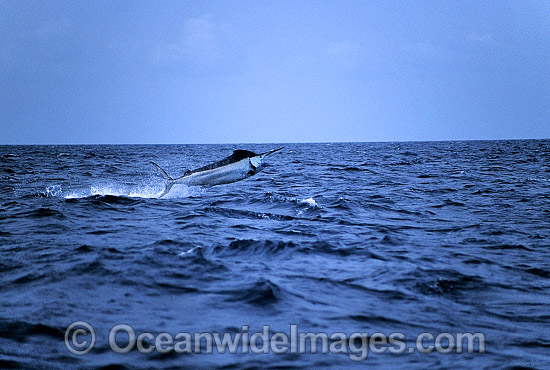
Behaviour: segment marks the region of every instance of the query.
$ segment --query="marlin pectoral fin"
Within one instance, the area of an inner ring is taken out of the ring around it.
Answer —
[[[250,167],[251,167],[253,172],[255,173],[257,169],[257,166],[255,166],[250,158],[248,159],[249,163]]]

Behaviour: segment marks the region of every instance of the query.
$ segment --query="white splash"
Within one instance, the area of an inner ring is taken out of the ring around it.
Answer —
[[[134,187],[120,184],[105,184],[103,185],[92,185],[87,189],[83,189],[79,191],[69,191],[64,195],[64,199],[84,198],[92,196],[104,196],[108,195],[117,196],[122,196],[140,198],[155,198],[161,191],[157,187],[148,185],[144,186],[138,186]]]
[[[317,208],[319,207],[316,202],[312,197],[309,198],[300,200],[299,203],[301,204],[305,204],[310,207],[313,208]]]
[[[92,196],[121,196],[135,198],[143,198],[147,199],[156,198],[162,193],[162,188],[157,184],[147,184],[134,186],[119,184],[102,184],[98,185],[93,185],[88,188],[63,192],[60,186],[46,188],[46,193],[50,196],[61,196],[67,199],[73,199],[86,198]],[[199,196],[206,190],[199,187],[190,187],[178,184],[174,186],[170,192],[161,199],[171,199],[186,198],[192,196]]]
[[[61,195],[62,191],[61,189],[61,185],[52,185],[47,187],[46,188],[44,194],[47,197],[55,197]]]
[[[204,193],[206,189],[199,186],[189,186],[182,184],[177,184],[172,187],[169,193],[165,195],[162,199],[173,199],[193,197],[199,196]],[[162,191],[158,191],[155,196],[156,198]]]
[[[178,256],[182,257],[193,254],[195,251],[199,249],[199,247],[191,247],[191,248],[185,251],[178,253]]]

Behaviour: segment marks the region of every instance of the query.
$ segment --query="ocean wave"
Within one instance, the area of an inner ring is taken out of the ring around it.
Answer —
[[[524,359],[541,360],[522,364],[546,369],[547,343],[535,344],[548,325],[547,293],[550,280],[547,242],[550,238],[546,184],[550,141],[504,142],[291,144],[289,151],[271,161],[272,166],[245,181],[203,189],[177,186],[166,197],[155,199],[165,186],[148,161],[169,163],[180,170],[238,148],[231,145],[194,146],[190,145],[8,147],[2,154],[17,153],[20,157],[0,158],[0,300],[4,321],[0,320],[0,336],[3,342],[0,368],[151,368],[174,369],[181,367],[230,369],[263,368],[360,368],[366,365],[335,356],[210,356],[114,355],[105,340],[110,326],[124,322],[141,331],[176,333],[183,330],[213,331],[221,328],[260,327],[266,323],[283,328],[294,322],[316,331],[405,332],[407,336],[424,332],[484,332],[488,339],[483,361],[486,368],[510,367]],[[473,356],[429,356],[422,362],[415,356],[372,356],[367,360],[372,368],[471,368]],[[63,332],[67,325],[78,320],[89,320],[98,333],[98,348],[77,359],[64,349]],[[530,340],[518,340],[518,327]],[[250,150],[264,150],[263,145],[250,145]]]
[[[267,279],[261,279],[253,283],[241,286],[233,290],[218,291],[215,293],[226,295],[225,301],[230,302],[243,302],[251,305],[263,307],[277,304],[282,299],[283,291],[278,285]]]

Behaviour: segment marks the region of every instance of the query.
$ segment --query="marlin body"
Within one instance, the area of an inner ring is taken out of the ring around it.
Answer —
[[[280,148],[265,153],[259,154],[250,151],[242,150],[236,150],[229,156],[222,160],[191,171],[187,170],[183,176],[176,178],[170,177],[160,166],[153,162],[151,162],[160,172],[165,182],[165,188],[158,198],[160,198],[167,194],[175,184],[183,184],[189,186],[204,186],[209,187],[217,185],[230,183],[242,180],[255,174],[262,170],[262,161],[269,155],[284,148]]]

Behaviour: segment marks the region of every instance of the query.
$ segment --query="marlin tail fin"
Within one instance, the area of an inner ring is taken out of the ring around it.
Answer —
[[[159,165],[154,162],[149,162],[153,165],[158,169],[162,176],[165,182],[165,188],[162,193],[157,197],[161,198],[169,192],[174,184],[175,184],[175,180],[168,175]]]

